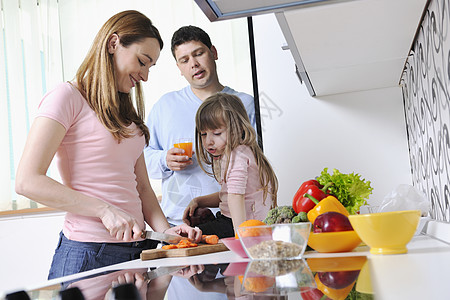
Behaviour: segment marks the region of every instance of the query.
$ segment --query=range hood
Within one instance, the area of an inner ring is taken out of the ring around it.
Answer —
[[[194,0],[209,19],[211,21],[215,21],[235,18],[252,16],[260,14],[282,12],[291,9],[303,8],[327,4],[338,3],[350,1],[356,1],[354,0],[299,0],[295,1],[291,0]]]
[[[283,49],[289,49],[294,58],[297,74],[312,96],[320,96],[400,86],[401,75],[429,0],[350,0],[334,1],[330,0],[302,1],[276,0],[195,0],[211,21],[257,15],[267,13],[274,13],[282,31],[287,44]]]

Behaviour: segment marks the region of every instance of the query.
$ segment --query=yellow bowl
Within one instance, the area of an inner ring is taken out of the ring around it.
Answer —
[[[340,231],[338,232],[331,232],[315,233],[311,233],[308,240],[308,245],[312,248],[318,252],[324,253],[345,252],[351,251],[358,246],[362,242],[358,235],[355,231]]]
[[[352,226],[361,239],[365,243],[371,248],[370,251],[373,254],[399,254],[408,252],[406,246],[412,238],[417,228],[421,213],[420,210],[409,210],[407,211],[398,211],[356,215],[350,215],[349,220]]]
[[[357,280],[355,290],[361,293],[368,294],[373,294],[373,290],[371,280],[370,271],[368,262],[366,262],[363,266],[360,272]]]

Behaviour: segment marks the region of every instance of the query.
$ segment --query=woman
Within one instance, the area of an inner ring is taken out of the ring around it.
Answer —
[[[145,228],[144,220],[155,231],[184,235],[197,241],[201,239],[201,230],[184,225],[171,228],[161,210],[149,182],[143,155],[143,150],[149,139],[148,130],[144,123],[144,105],[140,81],[147,81],[149,70],[156,62],[164,45],[157,29],[147,17],[136,11],[125,11],[112,16],[100,29],[89,52],[78,70],[74,81],[63,83],[44,96],[29,134],[17,172],[16,181],[16,192],[47,206],[67,211],[63,228],[50,270],[49,279],[130,260],[137,258],[142,250],[155,247],[157,243],[150,241],[142,241],[141,233]],[[55,154],[63,184],[52,179],[45,174]],[[134,87],[135,106],[130,92]]]

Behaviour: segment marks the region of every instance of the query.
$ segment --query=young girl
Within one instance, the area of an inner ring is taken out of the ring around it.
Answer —
[[[186,224],[190,224],[189,219],[198,207],[219,207],[220,211],[217,215],[215,220],[198,225],[204,234],[217,234],[219,238],[235,236],[234,229],[246,220],[253,219],[263,220],[270,209],[276,206],[276,198],[278,186],[277,178],[270,164],[257,144],[256,133],[251,125],[245,109],[240,99],[233,95],[222,93],[217,93],[204,101],[199,108],[196,115],[196,144],[198,151],[197,156],[202,169],[214,177],[221,185],[221,192],[199,197],[193,199],[185,210],[183,218]],[[204,165],[211,166],[212,172],[208,172]]]

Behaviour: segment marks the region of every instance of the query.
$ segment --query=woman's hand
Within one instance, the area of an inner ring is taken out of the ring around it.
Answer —
[[[110,235],[120,241],[126,242],[130,242],[140,238],[142,231],[136,220],[124,211],[109,205],[101,212],[100,218],[103,224],[110,233]]]
[[[196,210],[199,206],[197,200],[197,198],[193,198],[195,199],[192,199],[186,208],[183,214],[183,222],[187,224],[188,225],[194,226],[198,224],[191,224],[191,217],[194,216]]]
[[[203,272],[205,268],[204,265],[191,265],[175,273],[174,276],[185,278],[189,278],[195,275],[199,274]]]
[[[179,235],[185,237],[187,237],[191,239],[195,242],[200,242],[202,237],[202,232],[199,228],[195,227],[190,227],[190,226],[186,224],[182,224],[174,227],[172,227],[166,230],[165,231],[164,233],[175,235]]]

